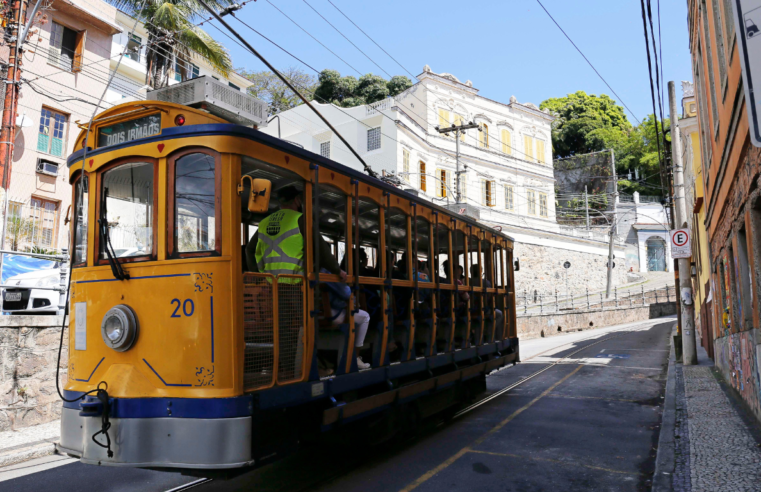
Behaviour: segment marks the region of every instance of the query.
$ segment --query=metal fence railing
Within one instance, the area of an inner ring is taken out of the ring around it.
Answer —
[[[667,285],[661,288],[646,290],[643,284],[639,289],[628,287],[620,293],[618,287],[614,288],[611,297],[605,298],[605,291],[590,292],[588,288],[583,292],[561,293],[557,290],[547,293],[522,291],[516,295],[517,313],[521,315],[570,312],[576,310],[584,310],[615,309],[625,307],[645,306],[656,303],[676,301],[675,289]]]

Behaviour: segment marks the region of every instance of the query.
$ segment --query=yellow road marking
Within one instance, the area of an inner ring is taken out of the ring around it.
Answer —
[[[552,459],[517,455],[513,454],[484,451],[474,450],[470,450],[471,453],[483,454],[503,457],[507,457],[537,461],[548,462],[572,466],[579,466],[591,469],[613,473],[627,475],[639,475],[635,472],[629,472],[605,468],[596,466],[558,460]]]
[[[410,492],[452,464],[465,454],[472,451],[471,447],[480,445],[487,438],[498,431],[520,414],[532,406],[538,401],[549,394],[557,387],[579,371],[583,366],[579,365],[578,367],[551,386],[538,396],[522,407],[515,411],[510,415],[499,423],[493,428],[474,441],[470,446],[466,446],[436,467],[427,472],[401,490],[399,492]]]

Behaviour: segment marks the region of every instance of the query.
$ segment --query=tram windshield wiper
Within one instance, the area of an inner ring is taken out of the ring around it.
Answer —
[[[116,254],[111,243],[110,238],[109,225],[107,219],[107,206],[108,188],[105,187],[103,193],[100,210],[100,216],[98,220],[99,226],[99,238],[107,257],[114,277],[119,280],[129,280],[129,274],[125,272],[117,258]]]

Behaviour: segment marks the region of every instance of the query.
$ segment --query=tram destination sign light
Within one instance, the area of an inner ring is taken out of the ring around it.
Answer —
[[[688,229],[677,229],[670,231],[672,258],[678,259],[679,258],[689,258],[692,256],[691,247],[690,233]]]
[[[751,140],[755,146],[761,147],[761,21],[761,0],[734,0],[732,2],[738,45],[748,117]]]

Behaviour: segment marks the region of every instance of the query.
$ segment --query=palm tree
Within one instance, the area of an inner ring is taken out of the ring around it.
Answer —
[[[206,11],[200,3],[194,0],[108,0],[111,5],[130,14],[143,22],[149,34],[146,53],[147,68],[146,75],[146,84],[154,88],[160,88],[168,85],[169,73],[174,61],[183,80],[188,79],[188,72],[193,52],[197,53],[222,75],[228,76],[233,67],[227,49],[198,27],[194,26],[194,20],[206,15]],[[219,10],[233,3],[233,0],[209,0],[205,2],[212,8]]]

